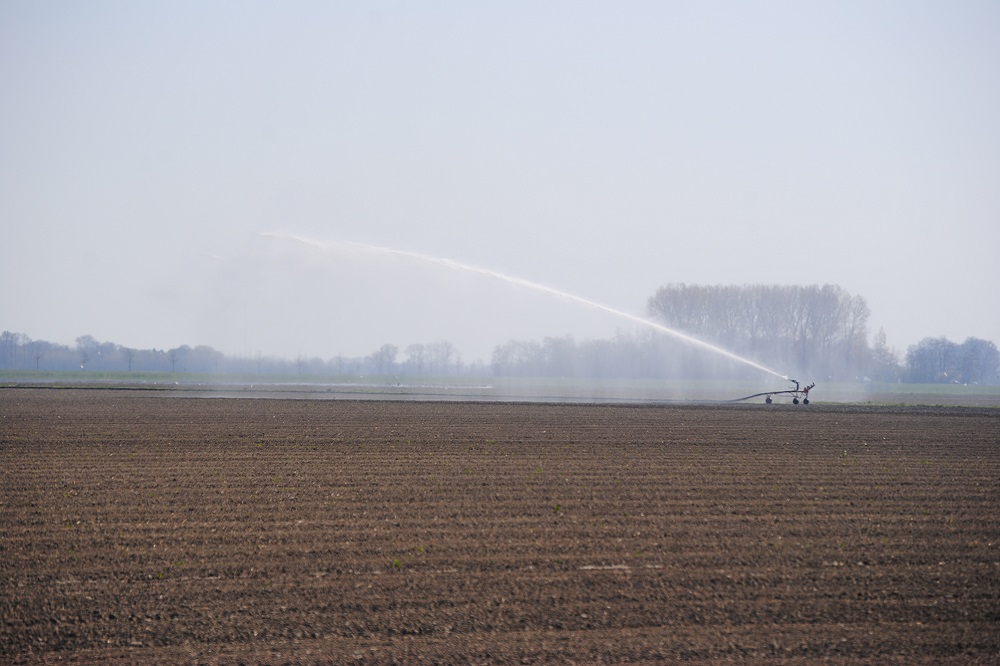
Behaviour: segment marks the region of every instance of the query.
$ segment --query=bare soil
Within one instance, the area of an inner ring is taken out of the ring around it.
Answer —
[[[680,406],[185,398],[135,391],[0,388],[0,663],[630,663],[756,661],[787,663],[1000,663],[1000,409],[754,405]]]

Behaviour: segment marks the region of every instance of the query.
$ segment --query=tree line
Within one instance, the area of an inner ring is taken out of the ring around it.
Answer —
[[[993,342],[971,337],[960,345],[943,338],[925,338],[902,356],[889,346],[885,331],[881,329],[869,340],[870,309],[865,299],[834,285],[785,286],[779,285],[702,285],[668,284],[658,289],[647,301],[649,317],[671,328],[783,373],[838,381],[1000,383],[1000,354]],[[620,334],[614,339],[577,342],[570,338],[547,338],[540,342],[514,340],[496,347],[491,361],[496,375],[529,376],[636,377],[694,379],[712,377],[744,377],[753,372],[742,364],[666,336],[646,332],[634,335]]]
[[[765,364],[808,376],[847,380],[859,378],[881,381],[984,383],[1000,383],[1000,354],[993,342],[970,337],[962,345],[943,338],[925,338],[909,348],[903,359],[889,347],[885,331],[880,329],[869,344],[868,321],[871,310],[863,296],[853,295],[836,285],[785,286],[777,285],[710,286],[670,284],[659,289],[647,302],[650,315],[672,326]]]
[[[870,310],[864,297],[852,295],[838,286],[725,285],[711,286],[682,284],[663,285],[647,302],[650,315],[666,324],[766,365],[781,368],[803,375],[848,378],[866,375],[868,367],[868,321]]]
[[[923,383],[1000,384],[997,377],[1000,365],[1000,353],[993,342],[970,337],[961,344],[950,341],[943,337],[927,337],[909,348],[906,354],[906,364],[908,381]]]
[[[577,341],[571,336],[525,341],[513,340],[495,346],[489,363],[463,363],[459,350],[448,340],[406,346],[402,351],[394,344],[384,344],[367,356],[326,358],[300,356],[292,360],[263,357],[228,356],[208,346],[181,346],[165,350],[130,348],[84,335],[72,347],[28,338],[25,334],[4,331],[0,336],[0,369],[65,371],[74,369],[111,372],[227,373],[314,376],[485,376],[686,379],[754,377],[760,371],[655,331],[642,329],[634,333],[618,332],[615,338]],[[787,286],[773,285],[714,286],[669,284],[658,289],[647,301],[649,317],[667,326],[782,373],[825,380],[936,383],[1000,384],[1000,353],[993,342],[971,337],[960,344],[942,338],[926,337],[901,355],[889,346],[884,329],[869,339],[869,307],[865,299],[834,285]]]
[[[138,349],[96,339],[90,335],[79,336],[73,346],[33,339],[24,334],[5,331],[0,334],[0,370],[67,371],[173,373],[281,375],[309,376],[422,375],[446,376],[464,374],[488,374],[482,364],[464,364],[457,348],[449,341],[412,344],[405,348],[403,359],[395,345],[385,343],[369,355],[357,357],[338,356],[330,359],[300,355],[293,359],[276,358],[257,354],[253,356],[232,356],[205,345],[192,346],[184,345],[168,349]]]

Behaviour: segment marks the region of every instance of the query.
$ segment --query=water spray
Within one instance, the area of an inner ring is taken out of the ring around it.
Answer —
[[[683,341],[688,344],[707,350],[787,381],[788,377],[757,363],[709,343],[653,321],[559,289],[478,266],[463,263],[447,258],[437,257],[416,252],[347,241],[325,242],[301,236],[278,232],[262,232],[261,236],[282,240],[289,240],[305,244],[326,253],[336,246],[351,247],[388,255],[413,259],[465,272],[481,275],[517,286],[529,289],[609,314],[639,324]]]

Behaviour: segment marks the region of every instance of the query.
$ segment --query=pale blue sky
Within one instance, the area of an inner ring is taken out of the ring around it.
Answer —
[[[900,352],[924,336],[1000,338],[1000,4],[993,2],[356,2],[6,2],[0,9],[0,328],[69,344],[82,333],[140,348],[206,343],[230,353],[321,356],[366,355],[381,345],[452,340],[469,362],[511,338],[607,336],[634,325],[476,276],[358,252],[328,252],[259,235],[274,232],[394,247],[493,269],[643,315],[647,298],[663,283],[834,283],[869,300],[873,333],[881,325]]]

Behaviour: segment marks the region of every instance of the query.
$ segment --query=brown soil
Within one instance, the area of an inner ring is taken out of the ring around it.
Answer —
[[[207,663],[620,663],[767,661],[787,663],[1000,663],[1000,409],[824,406],[659,406],[171,398],[137,391],[0,389],[0,662]]]

